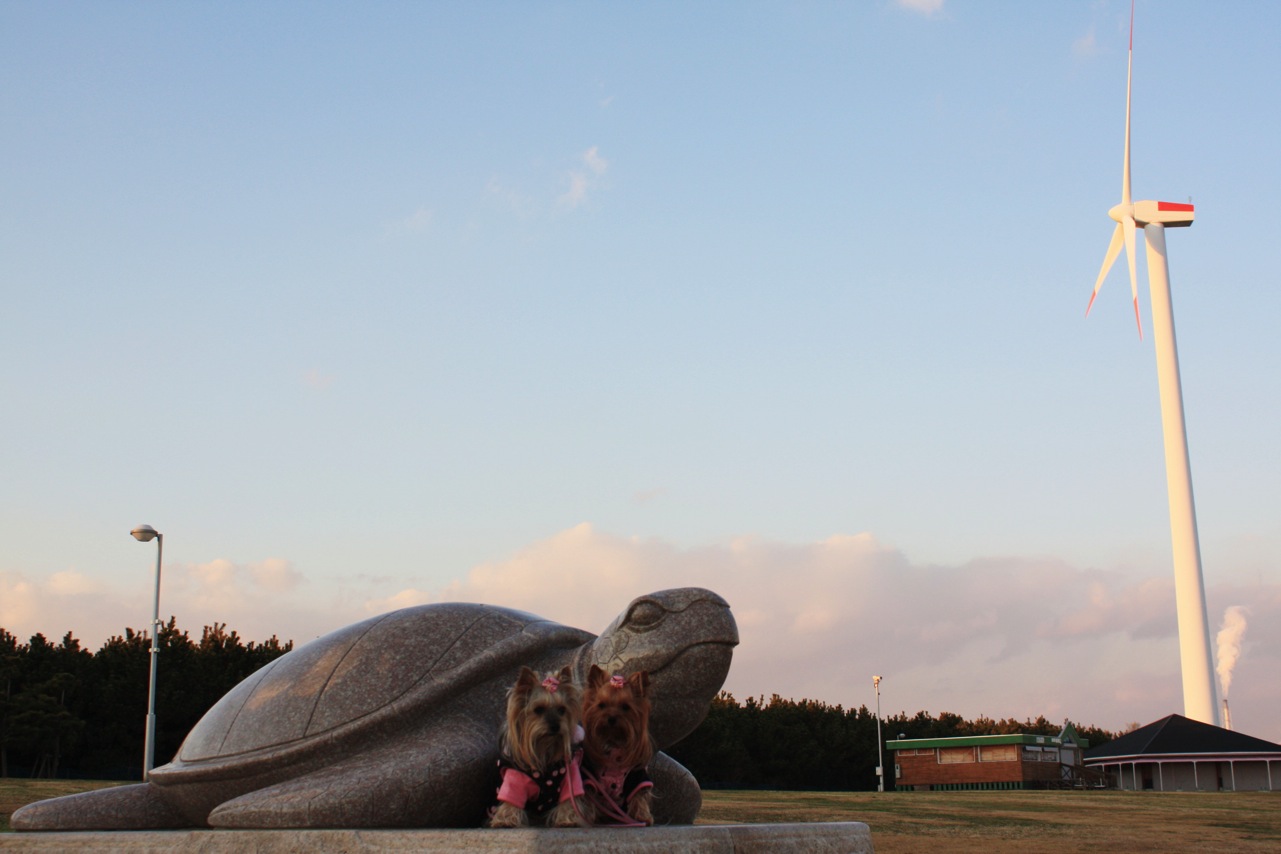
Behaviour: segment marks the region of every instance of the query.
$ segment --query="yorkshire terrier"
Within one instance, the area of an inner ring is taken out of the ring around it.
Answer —
[[[500,730],[500,751],[499,768],[502,782],[497,795],[498,804],[489,819],[489,826],[497,828],[524,827],[535,821],[556,827],[586,826],[592,822],[590,807],[585,801],[581,773],[583,731],[581,725],[582,697],[568,666],[558,673],[537,674],[528,667],[522,667],[515,685],[507,693],[506,719]]]
[[[585,764],[594,792],[607,802],[599,804],[597,811],[601,818],[620,823],[653,824],[652,803],[654,787],[646,770],[654,751],[648,728],[651,704],[648,695],[650,681],[647,670],[636,672],[627,677],[609,674],[593,663],[584,696]]]

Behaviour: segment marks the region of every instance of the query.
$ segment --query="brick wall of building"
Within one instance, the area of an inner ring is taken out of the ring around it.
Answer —
[[[917,786],[1023,782],[1032,783],[1057,781],[1062,773],[1058,762],[1025,762],[1020,759],[1004,761],[978,761],[951,763],[940,763],[933,752],[926,755],[900,755],[896,752],[894,761],[898,764],[901,775],[896,778],[896,787],[903,788]]]

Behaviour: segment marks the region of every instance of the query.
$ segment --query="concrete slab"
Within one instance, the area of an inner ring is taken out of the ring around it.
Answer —
[[[358,830],[208,830],[88,832],[40,832],[0,834],[0,851],[47,852],[125,852],[147,854],[238,854],[249,850],[261,854],[311,854],[426,851],[437,852],[491,852],[495,854],[521,854],[528,852],[566,852],[570,854],[631,854],[635,852],[670,852],[674,854],[742,854],[795,851],[810,854],[874,854],[869,826],[859,822],[835,823],[677,826],[634,828],[475,830],[412,829]]]

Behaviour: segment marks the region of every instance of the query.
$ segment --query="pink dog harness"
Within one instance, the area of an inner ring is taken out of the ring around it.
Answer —
[[[642,790],[654,787],[645,766],[626,767],[620,764],[619,751],[611,751],[606,765],[598,768],[590,765],[584,770],[586,784],[591,791],[590,797],[597,806],[602,818],[606,818],[609,822],[629,826],[642,826],[639,822],[634,821],[625,810],[635,795]]]

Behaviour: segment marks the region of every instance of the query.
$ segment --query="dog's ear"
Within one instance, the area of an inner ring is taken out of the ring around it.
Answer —
[[[637,695],[642,697],[646,696],[650,683],[648,672],[644,670],[632,674],[627,681],[633,692]]]
[[[527,666],[522,666],[515,687],[515,692],[517,696],[527,697],[538,684],[538,676]]]
[[[590,690],[596,690],[610,680],[608,674],[597,665],[592,663],[590,670],[588,680],[588,686]]]
[[[573,671],[567,664],[561,670],[557,677],[561,684],[568,686],[573,684]]]

